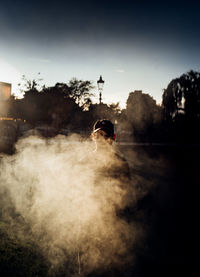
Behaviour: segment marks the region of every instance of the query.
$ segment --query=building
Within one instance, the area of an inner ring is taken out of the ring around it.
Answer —
[[[0,82],[0,101],[4,101],[9,99],[11,95],[11,84],[9,83],[4,82]]]

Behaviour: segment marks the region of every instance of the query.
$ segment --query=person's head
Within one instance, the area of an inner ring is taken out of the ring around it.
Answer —
[[[114,126],[112,122],[108,120],[104,119],[102,120],[100,120],[96,121],[93,127],[92,137],[98,144],[101,143],[106,143],[106,142],[110,144],[114,141],[116,136],[114,132]]]

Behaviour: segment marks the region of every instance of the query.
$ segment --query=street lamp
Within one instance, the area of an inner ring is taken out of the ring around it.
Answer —
[[[101,74],[100,77],[98,81],[97,82],[99,93],[99,104],[103,103],[102,102],[102,92],[105,81],[103,80]]]

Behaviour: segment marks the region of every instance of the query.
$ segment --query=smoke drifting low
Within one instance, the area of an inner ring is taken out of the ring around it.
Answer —
[[[68,138],[61,136],[49,140],[33,136],[18,140],[15,155],[3,157],[1,161],[0,191],[4,198],[4,213],[14,226],[16,218],[12,213],[10,207],[14,206],[15,210],[30,227],[31,233],[38,243],[43,253],[49,260],[54,269],[65,263],[69,263],[71,267],[71,274],[79,273],[83,276],[93,271],[99,272],[113,268],[121,268],[134,261],[134,244],[141,236],[141,229],[134,223],[128,223],[126,219],[117,213],[135,201],[135,193],[127,177],[120,173],[121,161],[110,148],[103,152],[91,152],[95,148],[92,141],[81,141],[79,137],[72,136]],[[16,230],[12,230],[22,236],[25,229],[21,226]]]

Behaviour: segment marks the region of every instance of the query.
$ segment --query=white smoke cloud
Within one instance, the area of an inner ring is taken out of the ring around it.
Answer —
[[[81,272],[83,276],[91,271],[122,267],[134,260],[133,251],[134,242],[138,240],[142,232],[136,223],[128,223],[124,217],[117,215],[117,211],[122,210],[135,201],[135,192],[128,179],[119,171],[122,166],[122,162],[114,153],[110,147],[106,152],[92,153],[93,145],[91,141],[83,141],[79,138],[74,136],[68,137],[59,136],[49,140],[33,136],[18,140],[15,155],[3,157],[0,163],[1,174],[0,179],[0,191],[4,193],[4,212],[8,218],[9,211],[8,207],[12,204],[16,211],[31,228],[31,233],[36,239],[43,252],[48,258],[54,268],[68,260],[73,266],[74,273]],[[12,222],[16,220],[11,211],[9,216]],[[23,234],[22,228],[19,232]]]

